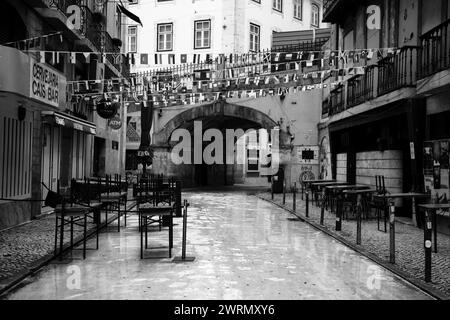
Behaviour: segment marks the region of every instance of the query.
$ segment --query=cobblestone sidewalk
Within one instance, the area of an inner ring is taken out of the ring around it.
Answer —
[[[423,230],[407,224],[401,223],[396,223],[396,267],[403,272],[419,283],[425,286],[430,286],[450,299],[450,237],[442,234],[438,234],[438,253],[432,253],[432,283],[425,284],[424,275],[425,258],[423,246]],[[376,256],[388,265],[389,263],[389,232],[387,233],[378,231],[376,220],[363,220],[362,227],[362,240],[361,245],[356,245],[356,221],[352,220],[343,220],[341,232],[335,231],[335,215],[329,212],[325,211],[324,227],[327,231],[344,239],[356,247]],[[309,217],[307,220],[316,225],[320,225],[320,209],[314,205],[310,204]],[[305,218],[305,202],[300,199],[300,195],[297,195],[296,208],[296,213],[300,218]],[[293,207],[292,194],[286,194],[286,202],[285,207],[291,211]],[[274,195],[274,202],[282,206],[282,194],[278,195]],[[271,200],[271,193],[262,193],[257,196],[267,200]],[[380,228],[384,231],[384,227]]]
[[[45,260],[50,258],[54,253],[55,219],[54,213],[12,228],[0,232],[0,290],[9,285],[13,281],[30,270],[35,268]],[[74,240],[76,241],[77,237],[82,237],[83,231],[81,226],[74,226]],[[66,226],[64,246],[69,245],[70,241],[69,231]],[[88,219],[87,230],[92,230],[97,227],[92,221],[92,219]],[[115,214],[109,213],[108,220],[110,221],[117,218]],[[88,240],[88,245],[92,245],[89,242],[94,242],[95,237]],[[101,214],[102,224],[105,220],[105,214]],[[110,224],[107,228],[114,228]]]

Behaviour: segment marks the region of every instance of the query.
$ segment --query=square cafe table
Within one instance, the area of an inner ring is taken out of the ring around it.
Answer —
[[[370,186],[364,185],[331,185],[325,187],[325,190],[331,193],[333,199],[330,203],[331,205],[331,212],[333,212],[333,203],[334,203],[338,193],[340,193],[347,190],[361,190],[370,189]]]
[[[375,195],[375,197],[382,198],[383,198],[389,201],[391,199],[412,199],[412,218],[413,222],[416,227],[418,226],[417,220],[416,209],[416,199],[419,198],[429,198],[430,196],[429,194],[421,193],[410,192],[408,193],[397,193],[381,195]]]
[[[308,189],[312,183],[331,182],[336,182],[336,180],[304,180],[301,182],[302,190],[302,196],[304,192],[304,190]]]
[[[311,192],[312,191],[314,195],[316,195],[316,190],[318,194],[328,186],[335,186],[348,185],[348,183],[346,182],[336,182],[338,181],[330,182],[323,182],[323,181],[321,182],[312,183],[310,184],[311,188]],[[315,196],[313,197],[316,198]]]

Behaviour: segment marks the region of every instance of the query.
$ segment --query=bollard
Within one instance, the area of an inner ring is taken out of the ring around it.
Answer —
[[[323,225],[324,223],[324,219],[325,203],[325,194],[326,190],[324,187],[322,194],[322,202],[320,216],[320,224]]]
[[[181,181],[177,180],[175,183],[175,199],[176,207],[175,216],[178,217],[182,217],[182,209],[181,186]]]
[[[395,265],[395,206],[394,202],[391,201],[389,207],[389,215],[390,235],[390,262]]]
[[[337,231],[341,231],[342,227],[341,210],[342,212],[342,200],[340,195],[339,195],[336,200],[336,223],[335,230]]]
[[[273,184],[274,176],[272,176],[271,179],[271,200],[274,200],[274,195]]]
[[[425,261],[425,281],[427,282],[431,282],[432,266],[432,223],[428,210],[426,210],[425,213],[424,237]]]
[[[189,205],[186,199],[184,201],[183,227],[182,242],[182,253],[181,257],[175,257],[172,262],[193,262],[195,259],[195,257],[186,257],[186,248],[187,228],[187,208]]]
[[[309,191],[306,191],[305,197],[306,195],[305,207],[306,205],[305,210],[305,215],[308,216],[309,216]]]
[[[293,192],[293,210],[295,213],[296,209],[296,182],[294,183]]]
[[[322,206],[320,216],[320,223],[323,227],[324,223],[324,214],[325,208],[326,207]]]
[[[305,214],[306,218],[309,218],[309,190],[306,194],[307,204],[306,202]]]
[[[304,200],[303,195],[305,191],[304,184],[303,180],[301,183],[301,200],[303,201]]]
[[[283,183],[283,205],[285,205],[286,201],[286,191],[285,193],[286,189],[286,184],[284,180]]]
[[[358,195],[357,197],[356,206],[355,211],[356,209],[357,217],[357,237],[356,241],[357,245],[361,245],[361,223],[362,225],[361,216],[361,195]]]

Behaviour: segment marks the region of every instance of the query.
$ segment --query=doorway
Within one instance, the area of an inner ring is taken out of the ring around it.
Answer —
[[[106,140],[102,138],[96,137],[95,136],[94,143],[94,155],[93,172],[94,176],[98,176],[97,177],[106,175],[105,174],[105,170],[106,150]]]

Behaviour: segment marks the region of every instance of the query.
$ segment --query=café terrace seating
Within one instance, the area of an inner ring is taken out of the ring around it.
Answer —
[[[56,216],[55,243],[54,255],[62,257],[64,249],[64,234],[70,227],[70,248],[73,248],[74,227],[78,226],[83,228],[83,258],[86,258],[87,222],[90,218],[96,226],[96,249],[98,249],[98,236],[101,227],[107,227],[114,220],[107,215],[115,213],[117,220],[117,229],[120,233],[121,221],[124,217],[124,227],[127,227],[127,216],[132,213],[137,213],[139,223],[138,228],[141,238],[141,258],[144,258],[144,250],[148,248],[148,239],[149,227],[156,225],[161,232],[164,226],[169,228],[169,257],[171,257],[171,251],[173,247],[173,218],[177,212],[181,212],[181,182],[173,178],[166,178],[162,175],[148,175],[138,177],[138,183],[133,185],[134,204],[127,207],[128,197],[128,182],[122,179],[119,174],[102,177],[95,177],[80,179],[72,179],[68,191],[65,195],[60,194],[59,181],[56,193],[49,190],[45,205],[54,207]],[[100,217],[103,211],[105,213],[104,220]]]

